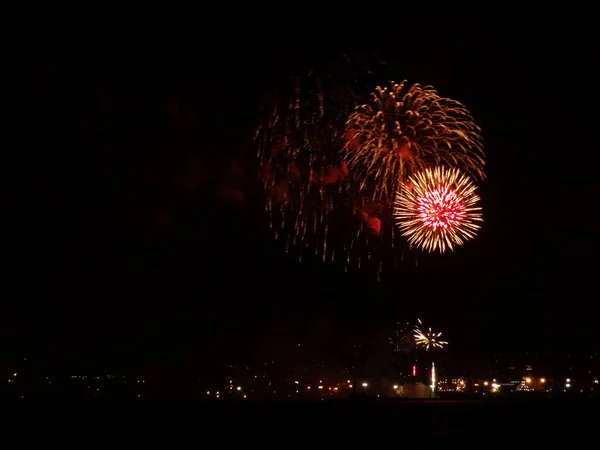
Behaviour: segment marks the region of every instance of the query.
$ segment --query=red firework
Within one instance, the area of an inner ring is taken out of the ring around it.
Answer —
[[[401,190],[397,195],[394,214],[396,219],[396,223],[403,236],[407,238],[410,244],[428,252],[452,250],[466,241],[474,238],[480,227],[478,223],[482,221],[481,208],[477,206],[479,198],[476,194],[476,187],[468,177],[455,168],[435,167],[418,173],[407,183],[403,184]]]

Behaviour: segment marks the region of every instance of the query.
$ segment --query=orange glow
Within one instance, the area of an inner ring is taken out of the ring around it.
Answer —
[[[406,138],[402,138],[399,142],[397,151],[401,159],[405,161],[412,159],[414,155],[411,149],[411,145],[410,141]]]

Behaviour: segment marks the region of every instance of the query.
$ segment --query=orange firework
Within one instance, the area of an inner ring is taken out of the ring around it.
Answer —
[[[346,123],[347,144],[343,148],[343,155],[353,175],[360,183],[360,189],[369,191],[374,199],[388,201],[399,189],[399,184],[406,181],[407,177],[430,166],[442,164],[461,168],[473,177],[484,179],[484,159],[482,140],[478,128],[466,107],[457,101],[442,97],[431,87],[422,87],[418,84],[409,85],[404,81],[400,83],[390,82],[389,87],[377,87],[370,101],[355,108]]]
[[[478,223],[482,221],[481,208],[477,206],[479,198],[476,194],[476,187],[468,177],[455,168],[439,167],[429,168],[410,177],[410,183],[403,184],[396,198],[394,214],[398,228],[403,236],[407,238],[410,244],[428,252],[452,250],[475,236],[480,227]]]

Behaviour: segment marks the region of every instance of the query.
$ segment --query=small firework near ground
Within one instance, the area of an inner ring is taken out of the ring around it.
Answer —
[[[482,221],[481,207],[477,206],[480,199],[476,194],[476,187],[471,180],[458,169],[454,168],[437,167],[426,169],[409,178],[408,182],[403,184],[397,195],[394,212],[396,224],[404,237],[408,239],[410,244],[428,252],[438,251],[443,254],[446,250],[452,250],[466,241],[474,238],[480,226],[478,222]]]
[[[427,350],[431,348],[442,348],[449,343],[440,339],[442,332],[434,333],[430,327],[426,328],[420,319],[418,319],[418,324],[414,330],[415,345],[423,347]]]

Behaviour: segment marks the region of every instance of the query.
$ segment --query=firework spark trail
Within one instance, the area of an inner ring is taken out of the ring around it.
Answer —
[[[468,177],[455,168],[436,167],[426,169],[409,178],[408,182],[403,184],[396,197],[394,214],[398,228],[403,236],[408,239],[409,243],[425,251],[432,252],[438,250],[442,254],[447,250],[452,250],[466,241],[474,238],[480,226],[478,222],[482,221],[481,207],[477,206],[480,199],[476,193],[476,187]]]
[[[352,207],[347,208],[353,197],[346,192],[349,188],[347,165],[340,160],[339,149],[342,145],[345,120],[354,107],[354,96],[350,90],[333,84],[329,78],[310,75],[303,77],[295,77],[274,96],[266,107],[268,111],[266,120],[259,127],[255,135],[264,186],[267,192],[266,209],[270,217],[270,225],[276,237],[284,240],[288,251],[294,247],[299,250],[299,260],[307,251],[321,257],[324,261],[342,257],[349,262],[350,242],[341,247],[330,242],[331,223],[334,216],[340,216],[351,222],[356,214]]]
[[[360,190],[370,190],[374,199],[388,200],[399,190],[399,186],[408,176],[429,166],[443,164],[455,167],[460,167],[474,178],[483,179],[485,162],[480,131],[466,107],[457,101],[441,97],[431,86],[409,85],[404,81],[400,83],[391,82],[387,88],[377,87],[370,102],[356,107],[346,122],[346,135],[351,137],[343,148],[344,158],[353,174],[360,183]]]
[[[341,150],[348,141],[346,122],[356,107],[358,92],[374,72],[380,72],[381,63],[377,58],[373,61],[368,57],[355,59],[344,56],[342,61],[327,65],[326,70],[312,71],[306,75],[291,78],[265,102],[263,109],[264,117],[255,134],[255,139],[263,184],[267,194],[265,206],[274,236],[285,243],[286,251],[298,256],[299,261],[315,255],[324,261],[341,261],[347,271],[351,267],[363,270],[374,270],[379,280],[385,264],[397,264],[403,258],[389,253],[400,236],[393,223],[390,204],[383,205],[358,190],[358,186],[349,171]]]
[[[442,348],[446,345],[448,345],[448,342],[439,339],[443,333],[434,333],[430,327],[426,328],[423,324],[419,318],[418,323],[414,330],[414,334],[415,344],[425,348],[425,350],[429,350],[431,348]]]

